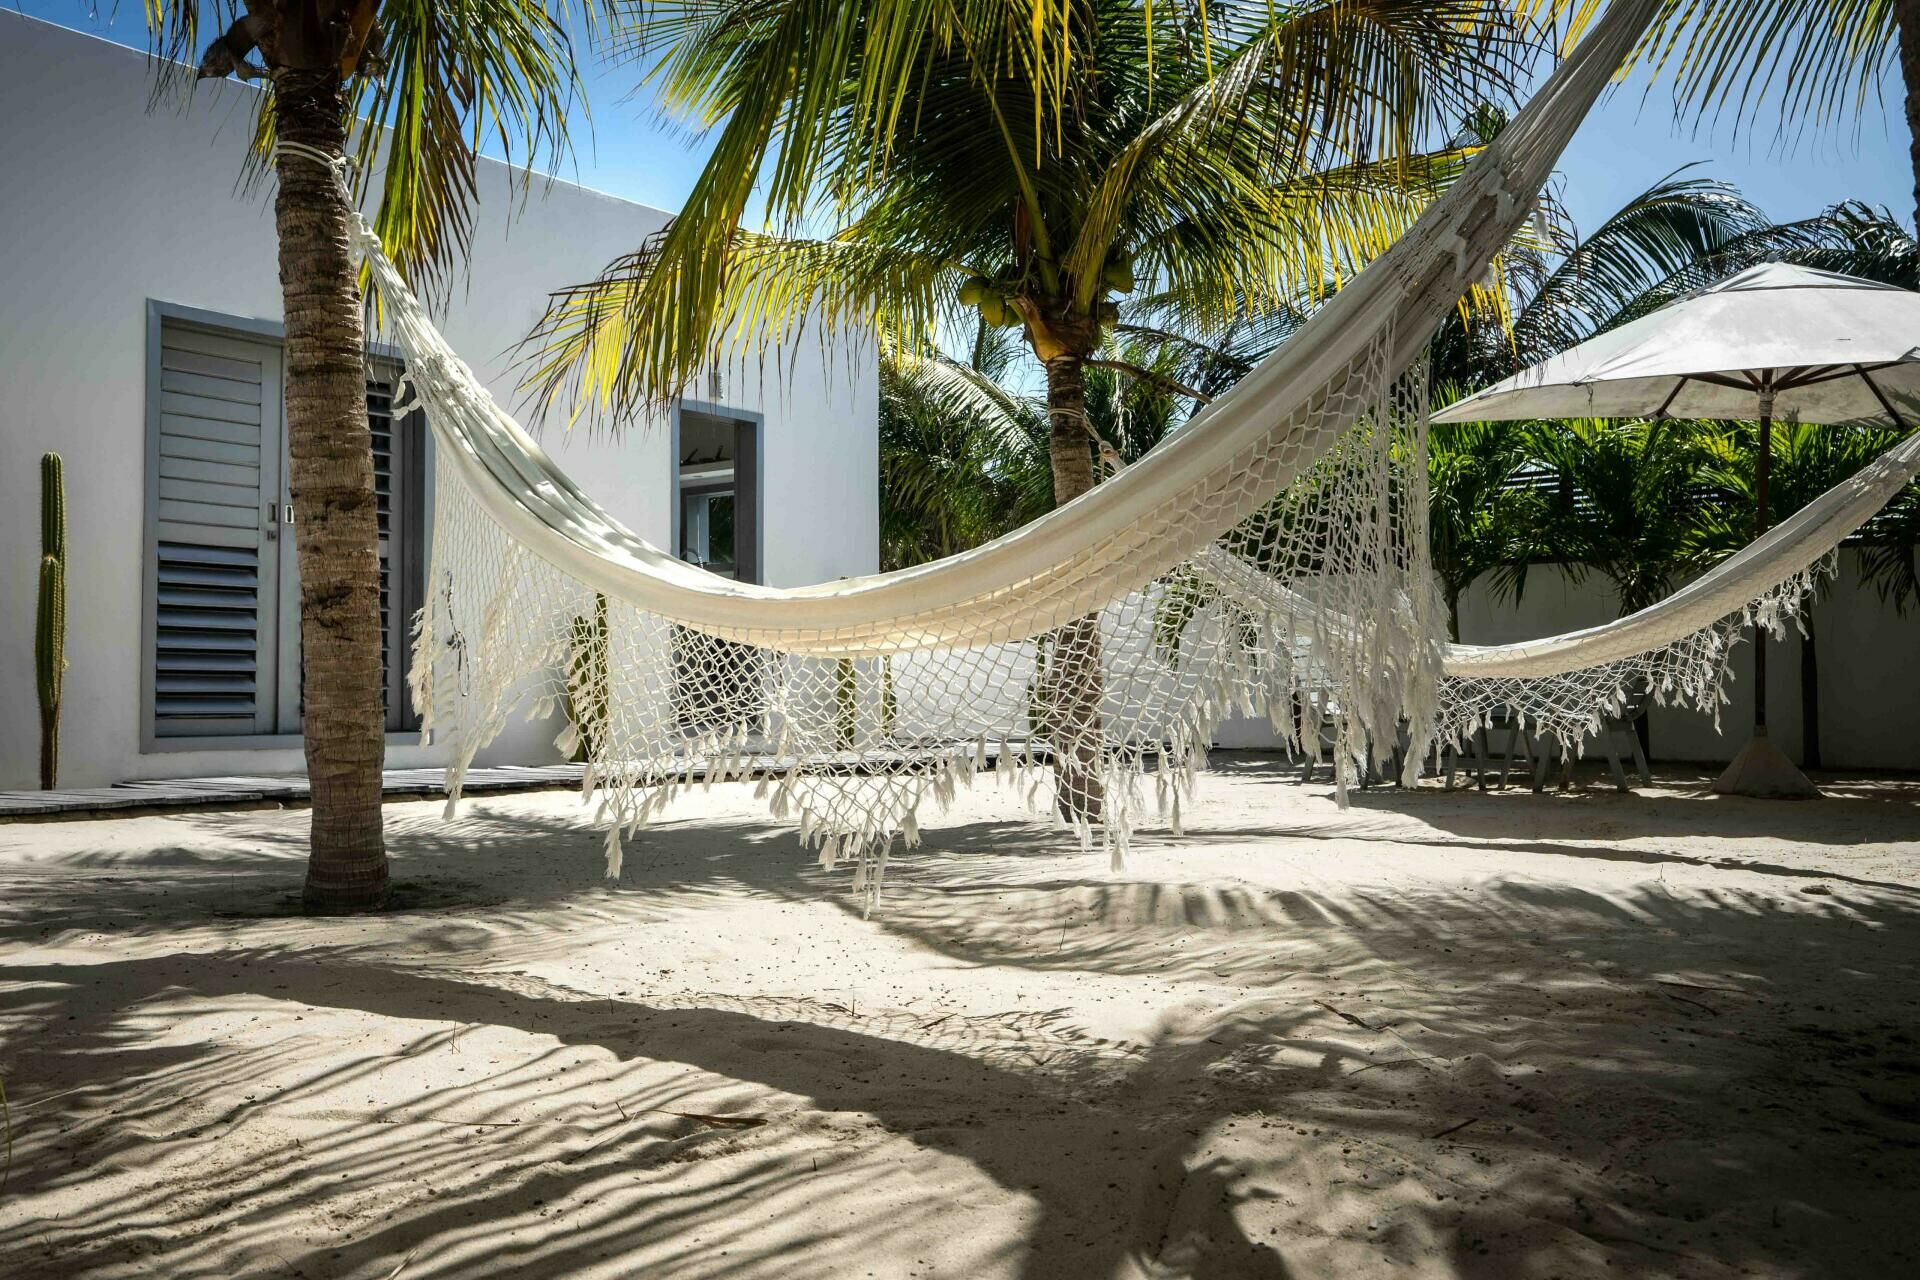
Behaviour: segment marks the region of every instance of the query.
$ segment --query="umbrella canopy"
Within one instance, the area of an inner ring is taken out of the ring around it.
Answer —
[[[1757,416],[1757,395],[1769,386],[1774,389],[1773,417],[1806,423],[1894,426],[1920,423],[1920,293],[1833,273],[1770,262],[1589,340],[1432,415],[1436,423],[1528,419],[1669,417],[1687,419],[1750,420]]]
[[[1842,275],[1773,262],[1758,266],[1579,345],[1432,415],[1435,422],[1584,418],[1758,419],[1761,423],[1756,475],[1755,534],[1767,527],[1771,421],[1907,427],[1920,423],[1920,293]],[[1816,797],[1820,792],[1766,737],[1765,630],[1755,628],[1755,736],[1714,785],[1716,792],[1785,797]]]

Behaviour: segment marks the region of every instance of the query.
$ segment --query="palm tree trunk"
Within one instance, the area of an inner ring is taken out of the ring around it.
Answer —
[[[1053,751],[1058,810],[1068,821],[1095,822],[1102,817],[1104,796],[1104,729],[1100,709],[1104,690],[1101,641],[1097,614],[1061,626],[1054,639],[1049,685],[1052,696],[1049,735]],[[1084,364],[1078,355],[1063,355],[1047,361],[1050,459],[1056,505],[1062,505],[1092,488],[1095,482],[1091,444],[1084,408]]]
[[[1905,89],[1905,113],[1910,132],[1910,156],[1914,172],[1916,213],[1916,222],[1920,225],[1920,0],[1895,0],[1894,11],[1897,28],[1898,52]]]
[[[1803,633],[1800,655],[1800,687],[1803,723],[1803,770],[1817,770],[1823,767],[1820,738],[1819,678],[1814,611],[1814,602],[1810,597],[1801,618]]]
[[[1460,608],[1462,589],[1450,584],[1443,586],[1448,616],[1448,627],[1449,639],[1456,644],[1461,643]]]
[[[302,903],[309,912],[329,914],[376,909],[385,903],[390,885],[380,812],[384,725],[376,494],[366,405],[362,305],[347,237],[348,207],[331,171],[309,157],[283,156],[275,209],[285,321],[289,473],[300,584],[304,743],[312,800],[309,864]],[[279,138],[340,157],[345,143],[347,99],[336,71],[287,71],[277,79],[275,122]]]

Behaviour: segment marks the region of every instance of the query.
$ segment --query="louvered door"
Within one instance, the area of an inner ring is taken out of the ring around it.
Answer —
[[[154,586],[147,658],[154,739],[299,734],[303,696],[299,633],[298,565],[287,476],[282,347],[278,344],[167,317],[158,326],[157,429],[150,443],[149,491],[154,503],[153,535],[147,549]],[[371,357],[367,396],[378,500],[384,697],[389,731],[418,726],[405,693],[409,622],[421,601],[424,586],[425,424],[419,412],[396,417],[392,406],[401,367],[389,358]]]
[[[424,418],[418,410],[397,416],[393,409],[402,367],[389,359],[369,359],[367,400],[374,459],[379,528],[381,622],[384,644],[383,682],[387,728],[392,732],[418,727],[404,683],[410,658],[410,624],[421,603],[424,578]]]
[[[278,633],[280,624],[277,496],[282,490],[281,354],[279,346],[167,322],[160,329],[158,429],[149,492],[155,495],[153,626],[150,651],[154,734],[159,738],[267,734],[276,730]]]

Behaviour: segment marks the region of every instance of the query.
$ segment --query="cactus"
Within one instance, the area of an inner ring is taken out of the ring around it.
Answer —
[[[36,680],[41,724],[40,772],[42,789],[50,790],[57,784],[59,744],[59,719],[66,659],[66,528],[62,458],[56,453],[46,453],[41,460],[42,484],[42,554],[39,573],[35,647]]]
[[[899,714],[898,701],[894,682],[891,655],[884,655],[882,659],[882,685],[881,732],[884,737],[891,738],[896,731]]]
[[[609,716],[610,679],[609,654],[608,603],[604,594],[596,593],[594,620],[575,615],[571,628],[571,650],[566,673],[565,710],[576,731],[576,744],[572,760],[583,763],[592,758],[598,735],[605,730]]]
[[[842,657],[838,663],[836,678],[836,698],[837,706],[836,727],[840,751],[853,751],[857,744],[858,716],[858,689],[857,670],[852,659]]]

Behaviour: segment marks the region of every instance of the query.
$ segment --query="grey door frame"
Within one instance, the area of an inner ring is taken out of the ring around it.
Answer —
[[[142,566],[141,630],[137,639],[141,676],[138,739],[141,754],[299,747],[304,739],[299,732],[165,737],[155,734],[155,647],[157,632],[157,566],[152,552],[158,543],[158,500],[156,480],[159,463],[163,321],[229,337],[268,339],[284,345],[286,329],[281,321],[233,315],[148,297],[144,304],[146,319],[146,367],[144,441],[145,474],[139,554]],[[420,515],[424,523],[417,553],[425,558],[434,502],[432,487],[434,445],[428,432],[421,453],[424,498]],[[368,342],[367,355],[404,364],[404,354],[393,344]],[[297,626],[277,627],[275,666],[290,640],[297,654]],[[417,731],[387,732],[388,745],[414,745],[420,741]],[[284,451],[285,359],[281,360],[282,455]],[[277,527],[278,541],[292,548],[285,525]],[[270,656],[263,651],[258,658],[264,668]],[[283,594],[286,584],[275,584]]]
[[[747,490],[750,502],[736,505],[735,516],[736,578],[763,585],[765,574],[765,414],[711,402],[682,398],[674,402],[670,435],[670,513],[668,551],[677,556],[683,516],[681,498],[681,427],[683,411],[736,424],[734,486],[736,496]],[[742,507],[747,514],[743,529]],[[741,556],[743,546],[749,555]]]

